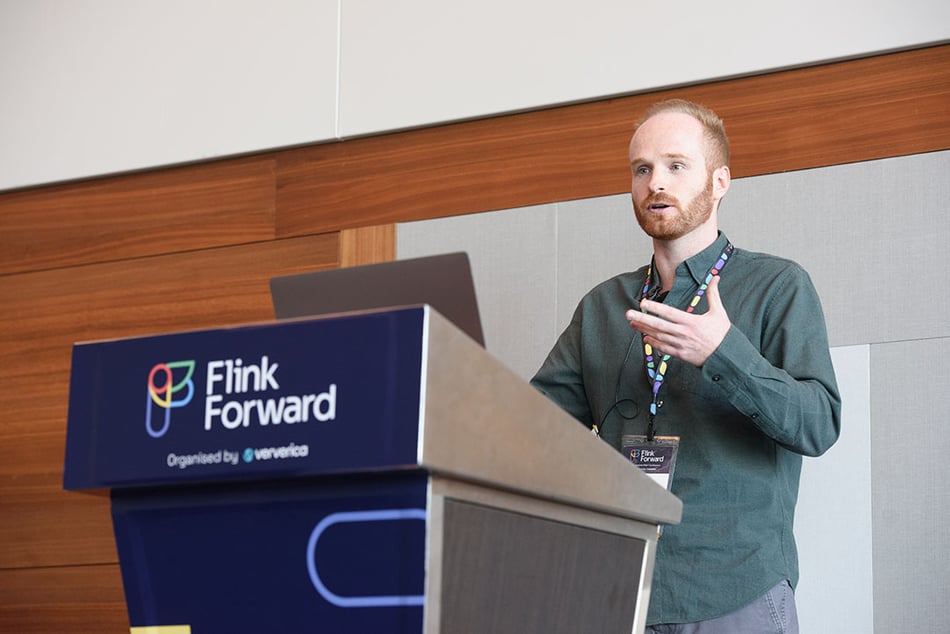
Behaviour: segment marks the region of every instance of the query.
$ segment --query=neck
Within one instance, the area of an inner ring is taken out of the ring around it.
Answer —
[[[675,280],[676,270],[679,265],[688,259],[704,250],[718,238],[718,231],[714,225],[711,231],[696,231],[674,240],[653,240],[655,268],[662,284],[663,289],[667,291],[671,289]]]

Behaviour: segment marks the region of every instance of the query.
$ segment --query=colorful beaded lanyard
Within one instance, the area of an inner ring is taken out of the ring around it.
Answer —
[[[650,405],[647,433],[647,441],[653,441],[655,436],[655,429],[654,422],[657,412],[659,391],[663,384],[671,355],[664,353],[660,356],[658,365],[652,346],[644,341],[644,352],[646,371],[648,376],[652,383],[652,401]],[[687,313],[692,313],[703,297],[713,277],[720,274],[732,255],[734,250],[732,243],[727,241],[724,250],[715,264],[711,267],[686,310]],[[651,261],[646,273],[646,280],[640,296],[641,301],[648,298],[653,299],[650,295],[650,286],[653,262]],[[660,355],[659,350],[656,355]]]

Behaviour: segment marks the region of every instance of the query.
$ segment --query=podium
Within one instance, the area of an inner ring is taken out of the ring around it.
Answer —
[[[64,480],[66,490],[110,490],[113,524],[132,632],[159,634],[341,632],[427,633],[640,632],[644,627],[659,524],[678,523],[682,503],[522,380],[427,304],[219,329],[77,344],[73,350]]]

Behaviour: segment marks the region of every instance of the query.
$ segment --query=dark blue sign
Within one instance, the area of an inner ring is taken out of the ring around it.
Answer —
[[[368,475],[325,476],[280,482],[249,482],[169,487],[151,490],[121,489],[113,491],[112,512],[130,622],[133,627],[189,626],[191,633],[224,632],[235,634],[337,632],[421,633],[423,629],[425,580],[427,476],[421,469]]]
[[[416,307],[389,311],[76,345],[73,350],[64,484],[67,489],[108,488],[187,481],[202,482],[245,478],[337,473],[417,465],[425,309]]]

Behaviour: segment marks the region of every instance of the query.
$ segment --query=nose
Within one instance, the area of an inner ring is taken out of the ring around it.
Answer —
[[[657,193],[665,190],[665,184],[663,180],[654,172],[651,176],[649,183],[649,188],[652,193]]]

